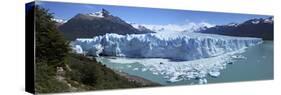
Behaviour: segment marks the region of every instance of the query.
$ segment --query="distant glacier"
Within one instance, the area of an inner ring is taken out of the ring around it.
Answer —
[[[260,38],[240,37],[223,36],[221,35],[209,34],[193,33],[177,32],[167,32],[163,33],[159,33],[137,34],[121,35],[115,34],[107,34],[102,36],[98,36],[91,38],[81,38],[77,39],[71,43],[73,50],[77,53],[95,56],[105,55],[110,56],[126,57],[135,58],[163,58],[180,61],[186,61],[204,58],[212,57],[235,51],[260,44],[264,41]]]

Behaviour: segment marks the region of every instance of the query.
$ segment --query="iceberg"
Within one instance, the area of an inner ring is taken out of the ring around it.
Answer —
[[[177,32],[167,32],[163,33],[136,34],[121,35],[115,34],[107,34],[102,36],[98,36],[91,38],[80,38],[75,40],[72,44],[73,49],[77,51],[78,54],[82,51],[88,55],[97,56],[103,55],[112,56],[122,57],[137,58],[163,58],[180,61],[186,61],[198,59],[205,58],[213,57],[242,49],[259,44],[263,42],[261,38],[239,37],[223,36],[221,35],[209,34],[193,33]],[[216,76],[217,74],[211,74]]]
[[[181,81],[194,79],[199,82],[195,83],[202,84],[206,84],[209,77],[209,76],[212,77],[216,78],[220,76],[220,71],[224,69],[226,69],[226,65],[230,62],[234,62],[237,61],[236,59],[231,56],[237,56],[241,53],[245,52],[245,50],[244,49],[236,51],[232,52],[231,52],[214,57],[198,59],[199,60],[185,61],[171,61],[170,59],[158,58],[135,58],[117,57],[111,58],[113,57],[96,57],[97,60],[102,63],[107,63],[120,64],[125,65],[132,66],[132,64],[140,64],[144,67],[137,67],[127,68],[132,70],[133,71],[138,71],[143,72],[143,70],[147,71],[156,76],[160,76],[168,83],[172,83]]]
[[[117,57],[111,58],[113,57],[96,57],[97,61],[103,63],[109,63],[126,65],[133,66],[130,64],[140,64],[144,67],[138,68],[140,67],[135,67],[129,68],[127,69],[131,69],[133,71],[147,70],[147,71],[156,76],[161,76],[167,83],[171,83],[188,80],[192,80],[195,79],[197,84],[205,84],[207,83],[207,79],[211,78],[209,77],[215,78],[219,77],[221,73],[220,71],[224,69],[226,69],[227,64],[232,63],[241,59],[237,59],[232,56],[240,56],[242,57],[241,53],[245,52],[245,49],[241,49],[233,52],[231,52],[214,57],[198,59],[199,60],[183,61],[171,61],[170,59],[158,58],[135,58]],[[141,76],[144,74],[140,74]]]
[[[209,75],[213,77],[217,77],[221,74],[220,73],[219,71],[213,71],[209,72]]]
[[[198,84],[206,84],[207,83],[207,79],[203,78],[205,79],[199,79]]]

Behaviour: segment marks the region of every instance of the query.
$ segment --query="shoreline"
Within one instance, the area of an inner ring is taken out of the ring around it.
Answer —
[[[163,86],[161,84],[154,82],[151,81],[141,77],[133,75],[131,75],[125,72],[114,70],[115,73],[127,79],[129,80],[127,81],[132,81],[138,83],[139,83],[143,86],[145,87],[156,86]]]
[[[145,87],[156,86],[164,86],[158,83],[154,82],[153,82],[144,78],[137,76],[128,74],[128,73],[116,70],[110,68],[108,68],[112,70],[117,74],[127,79],[129,80],[127,81],[133,81],[137,83],[139,83],[143,86]],[[84,56],[92,60],[93,59],[95,59],[95,57],[91,56]]]

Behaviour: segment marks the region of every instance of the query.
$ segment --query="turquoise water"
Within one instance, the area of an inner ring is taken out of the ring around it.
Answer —
[[[238,60],[235,64],[229,65],[227,65],[227,68],[221,72],[221,76],[220,76],[217,78],[212,78],[208,79],[208,83],[227,82],[245,81],[256,80],[268,80],[273,79],[274,74],[273,71],[274,70],[273,67],[274,67],[273,62],[273,42],[271,41],[266,41],[262,44],[254,47],[250,47],[246,52],[242,53],[243,56],[247,57],[247,60]]]
[[[268,80],[273,79],[273,42],[271,41],[265,41],[264,43],[247,49],[246,52],[239,54],[244,56],[248,59],[241,60],[237,60],[232,64],[228,64],[225,69],[221,71],[221,75],[215,78],[213,77],[207,77],[208,83],[232,82],[242,81],[261,80]],[[108,67],[113,69],[128,73],[128,74],[138,76],[152,81],[163,85],[179,85],[194,84],[198,84],[198,80],[193,79],[189,80],[184,80],[176,82],[167,82],[167,80],[164,75],[157,74],[159,75],[152,74],[154,73],[150,71],[145,69],[145,68],[142,64],[134,63],[127,64],[115,63],[108,60],[111,59],[116,59],[112,57],[104,57],[102,58],[96,58],[99,60]],[[140,59],[138,60],[142,60],[144,59]]]

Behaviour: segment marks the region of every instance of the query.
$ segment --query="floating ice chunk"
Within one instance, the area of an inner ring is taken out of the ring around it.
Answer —
[[[164,76],[163,78],[167,79],[171,78],[169,76]]]
[[[177,76],[174,76],[170,78],[167,82],[175,82],[180,81]]]
[[[207,79],[203,78],[204,79],[199,79],[198,84],[207,84]]]
[[[144,66],[141,70],[144,68],[149,71],[153,73],[152,74],[156,75],[160,75],[168,82],[174,82],[184,80],[198,79],[198,82],[200,78],[202,83],[206,83],[207,82],[203,79],[206,79],[207,75],[213,76],[214,77],[218,77],[220,74],[220,70],[222,70],[226,68],[226,66],[229,62],[233,62],[233,57],[230,56],[235,55],[233,54],[237,55],[243,52],[240,52],[245,50],[237,50],[239,51],[231,52],[227,53],[219,56],[189,61],[172,61],[168,59],[156,58],[122,58],[124,57],[118,58],[118,57],[114,59],[108,59],[108,61],[115,63],[117,63],[116,62],[121,64],[126,63],[138,63]],[[137,68],[132,68],[132,70],[136,71],[141,69]],[[165,64],[159,64],[159,62],[163,62]],[[115,61],[118,60],[120,61]]]
[[[147,71],[147,68],[142,68],[141,71],[143,72]]]
[[[238,59],[245,59],[247,58],[241,55],[234,55],[230,57],[233,57],[231,58]]]
[[[213,77],[217,77],[221,74],[220,73],[219,71],[213,71],[209,72],[209,75]]]
[[[197,76],[198,78],[202,78],[206,77],[207,72],[204,70],[200,70],[202,71],[198,71],[200,72],[196,74],[199,74]]]
[[[129,68],[133,67],[131,65],[127,65],[128,69]]]
[[[139,70],[139,68],[134,68],[133,71],[135,71]]]
[[[151,74],[158,75],[160,73],[154,72]]]

